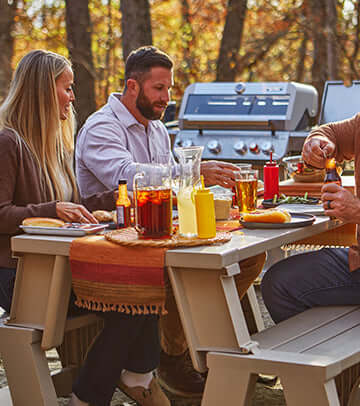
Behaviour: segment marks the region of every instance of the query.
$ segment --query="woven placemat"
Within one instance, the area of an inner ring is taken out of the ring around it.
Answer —
[[[139,246],[163,248],[164,247],[170,248],[179,247],[189,247],[205,245],[209,245],[228,242],[232,237],[231,233],[227,232],[217,232],[216,236],[210,239],[190,238],[186,238],[176,234],[168,239],[139,239],[137,231],[133,228],[126,228],[124,229],[116,230],[105,233],[104,235],[107,240],[124,246]]]

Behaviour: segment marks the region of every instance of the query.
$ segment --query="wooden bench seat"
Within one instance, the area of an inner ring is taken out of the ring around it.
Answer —
[[[279,375],[283,387],[287,406],[342,406],[358,404],[360,397],[355,390],[350,394],[352,388],[359,377],[360,369],[360,306],[319,307],[311,309],[268,329],[250,335],[236,288],[233,276],[242,271],[235,265],[218,270],[197,269],[170,267],[170,276],[195,367],[200,371],[208,370],[208,376],[201,406],[235,405],[240,406],[250,406],[258,374]],[[355,373],[348,374],[346,380],[340,378],[350,368],[354,368]]]
[[[307,311],[266,330],[251,336],[251,341],[257,343],[249,354],[209,352],[207,356],[207,361],[209,372],[205,393],[202,404],[207,406],[225,404],[250,405],[256,382],[256,375],[260,373],[279,376],[282,384],[287,405],[292,406],[302,405],[331,406],[340,405],[339,397],[336,389],[335,378],[348,368],[360,363],[360,306],[345,306],[343,307],[318,307]]]
[[[0,325],[0,355],[3,361],[12,401],[5,400],[10,399],[7,387],[0,391],[1,406],[58,406],[57,397],[71,394],[72,383],[86,355],[87,350],[94,338],[102,327],[102,320],[92,313],[71,317],[67,315],[71,289],[71,274],[67,255],[57,254],[48,254],[46,248],[42,254],[33,253],[30,245],[22,252],[13,254],[18,258],[17,273],[9,321]],[[63,369],[50,374],[46,355],[46,350],[57,348]]]
[[[44,331],[34,328],[9,325],[3,322],[0,325],[0,353],[5,369],[9,387],[0,389],[0,406],[58,406],[57,397],[66,396],[71,393],[72,384],[85,357],[88,347],[102,327],[102,320],[92,313],[66,319],[63,342],[57,349],[62,366],[60,370],[50,373],[46,356],[46,352],[41,345]],[[19,369],[19,365],[24,366]],[[10,398],[9,388],[11,392]]]

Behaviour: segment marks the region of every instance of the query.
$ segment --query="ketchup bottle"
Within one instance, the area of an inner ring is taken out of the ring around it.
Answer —
[[[263,169],[264,185],[264,199],[273,199],[275,195],[279,196],[279,167],[276,162],[272,160],[272,152],[270,152],[270,162],[267,162]]]

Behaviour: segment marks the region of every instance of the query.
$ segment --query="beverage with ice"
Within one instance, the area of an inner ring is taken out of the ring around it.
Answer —
[[[135,227],[140,238],[156,239],[157,238],[170,238],[172,233],[172,198],[171,175],[171,166],[168,164],[159,164],[138,164],[137,171],[134,177],[134,185],[133,185],[135,205]]]
[[[137,230],[142,238],[163,238],[170,237],[172,232],[172,191],[168,188],[163,188],[143,187],[136,190],[137,222]]]

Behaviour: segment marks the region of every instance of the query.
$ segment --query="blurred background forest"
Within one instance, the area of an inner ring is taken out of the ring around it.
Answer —
[[[347,83],[360,78],[360,2],[356,0],[65,0],[0,0],[0,103],[6,92],[13,70],[20,58],[30,50],[40,48],[51,50],[69,57],[72,61],[75,73],[76,108],[80,125],[89,114],[105,103],[109,93],[123,89],[124,60],[131,50],[143,45],[153,44],[168,53],[175,61],[175,84],[171,97],[179,104],[186,86],[193,82],[226,81],[295,81],[314,85],[318,90],[320,97],[326,80],[340,80]]]

